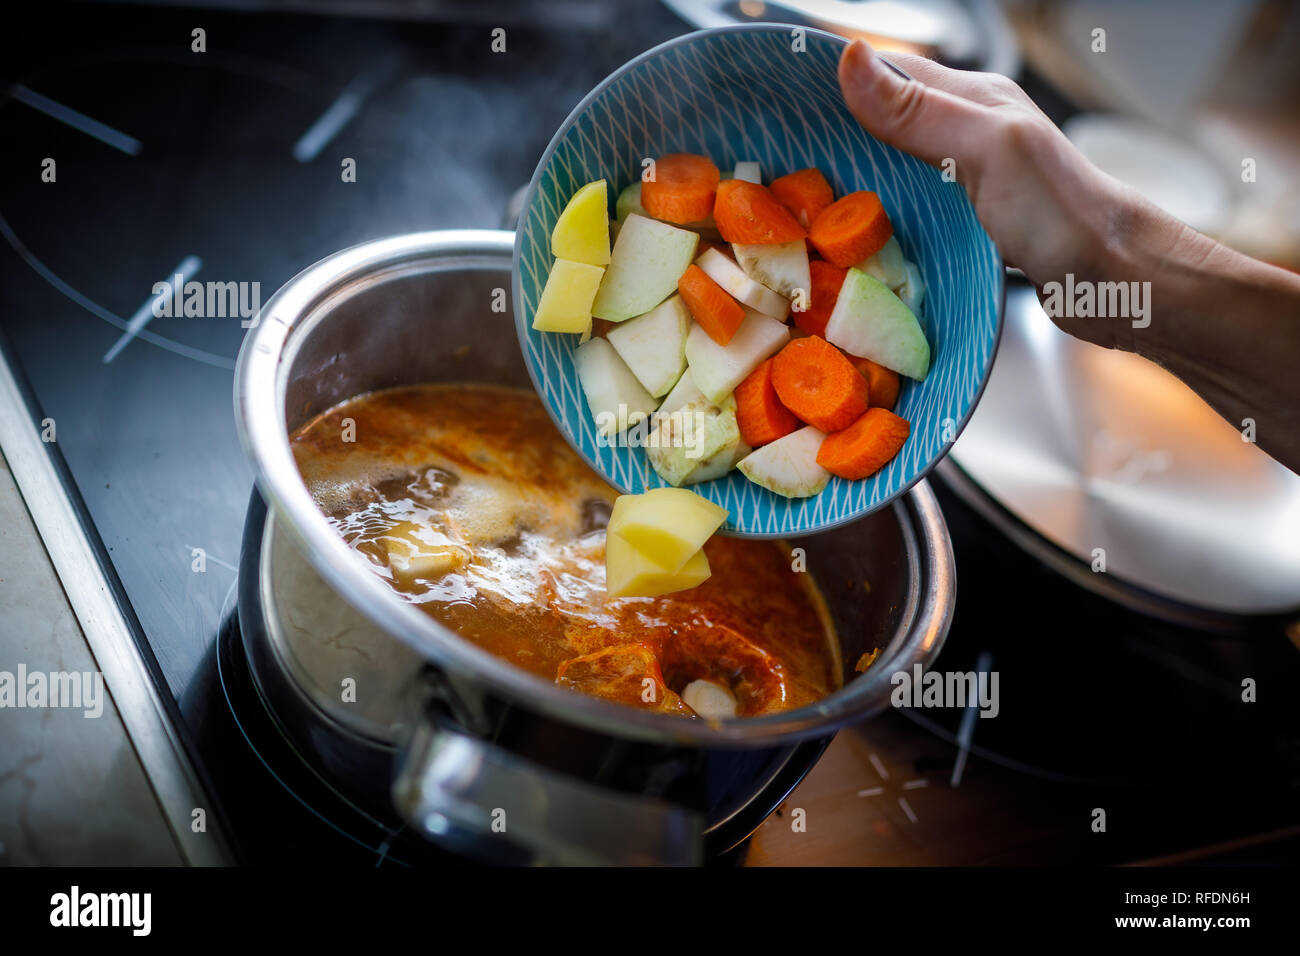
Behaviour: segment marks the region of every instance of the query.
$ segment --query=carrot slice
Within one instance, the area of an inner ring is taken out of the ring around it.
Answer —
[[[868,383],[839,349],[816,335],[789,342],[773,360],[772,382],[780,401],[801,420],[825,432],[834,432],[848,427],[867,410],[869,401]]]
[[[741,435],[746,444],[756,448],[793,432],[800,426],[794,414],[781,403],[772,383],[773,359],[767,359],[735,388],[736,416]]]
[[[820,260],[811,260],[809,264],[811,279],[810,301],[805,311],[793,311],[792,314],[797,327],[810,334],[824,337],[826,327],[847,274],[847,270]]]
[[[824,259],[844,269],[857,264],[881,249],[893,234],[892,225],[877,194],[867,191],[858,191],[845,196],[825,208],[814,221],[809,231],[810,240]]]
[[[820,447],[817,457],[817,463],[835,475],[850,480],[858,480],[873,474],[890,461],[902,448],[910,433],[910,425],[908,421],[883,408],[871,408],[844,430],[829,434]]]
[[[771,182],[769,188],[772,193],[796,218],[805,229],[809,228],[820,212],[834,202],[833,189],[822,173],[817,168],[808,168],[779,177]]]
[[[718,184],[713,212],[719,233],[728,242],[747,244],[778,244],[805,238],[807,233],[790,212],[763,185],[732,179]]]
[[[654,218],[678,224],[694,223],[707,219],[712,212],[715,194],[721,174],[715,164],[706,157],[694,154],[679,153],[662,156],[654,162],[654,180],[642,182],[641,205]]]
[[[850,361],[867,380],[869,387],[869,406],[892,410],[897,401],[901,385],[900,378],[897,373],[869,359],[849,355]]]
[[[709,336],[720,345],[727,345],[744,319],[744,311],[740,304],[698,266],[692,263],[678,280],[678,290],[694,318]]]

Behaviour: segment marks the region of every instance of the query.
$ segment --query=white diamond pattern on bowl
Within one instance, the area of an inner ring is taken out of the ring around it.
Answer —
[[[601,446],[572,361],[578,336],[532,331],[532,319],[551,264],[549,234],[568,199],[586,182],[606,178],[611,198],[641,174],[641,159],[678,151],[709,155],[725,173],[741,160],[758,160],[766,179],[812,165],[822,169],[839,195],[862,188],[879,193],[905,254],[919,265],[927,287],[923,323],[932,351],[932,368],[925,382],[904,381],[896,411],[912,423],[912,434],[897,457],[876,475],[856,483],[833,477],[821,494],[809,499],[785,499],[755,485],[738,472],[692,488],[729,511],[726,531],[776,537],[844,523],[882,507],[913,484],[942,456],[973,408],[989,369],[1001,327],[1002,261],[959,184],[944,182],[937,170],[872,138],[858,125],[842,103],[835,72],[843,40],[814,30],[806,31],[807,52],[793,53],[789,28],[756,25],[689,35],[656,48],[604,81],[564,124],[535,175],[517,237],[514,300],[517,328],[529,371],[558,426],[582,456],[622,491],[633,493],[664,485],[640,448]]]

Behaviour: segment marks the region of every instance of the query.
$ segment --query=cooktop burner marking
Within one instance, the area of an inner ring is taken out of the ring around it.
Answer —
[[[189,255],[168,274],[167,289],[154,295],[140,306],[127,323],[125,331],[102,358],[104,364],[110,363],[139,333],[154,316],[154,310],[157,305],[168,298],[182,294],[185,283],[202,268],[202,261],[198,256]]]
[[[119,329],[124,330],[129,326],[127,322],[79,292],[59,277],[32,253],[16,235],[4,217],[0,215],[0,233],[25,262],[54,288],[92,314]],[[185,357],[216,367],[233,371],[235,366],[234,360],[180,343],[141,328],[136,337],[151,344]]]
[[[136,139],[21,85],[16,85],[9,90],[13,98],[54,119],[78,130],[120,151],[132,156],[138,156],[142,150],[142,143]]]
[[[293,147],[292,156],[301,163],[311,162],[332,139],[358,114],[365,101],[375,90],[388,72],[388,68],[375,68],[361,73],[352,79],[336,99],[316,121],[306,130]]]
[[[918,823],[918,818],[904,797],[900,796],[897,802],[904,811],[910,821],[914,824]]]
[[[883,781],[889,780],[889,773],[876,753],[870,753],[867,759]],[[900,795],[895,800],[912,824],[916,824],[919,820],[915,812],[904,796]],[[914,790],[928,787],[929,781],[924,777],[902,782],[902,790]],[[886,791],[885,786],[877,786],[858,790],[856,795],[860,798],[873,797],[883,795]]]

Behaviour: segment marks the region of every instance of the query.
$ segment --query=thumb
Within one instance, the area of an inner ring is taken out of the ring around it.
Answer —
[[[936,166],[948,158],[957,158],[966,153],[963,146],[978,141],[981,129],[987,132],[988,117],[979,105],[901,75],[864,41],[856,40],[844,52],[839,62],[838,77],[846,105],[866,130],[881,140]]]

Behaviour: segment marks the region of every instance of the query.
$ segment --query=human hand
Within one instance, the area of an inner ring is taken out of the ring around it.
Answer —
[[[967,192],[979,218],[1010,264],[1020,269],[1038,288],[1071,272],[1078,280],[1097,282],[1112,280],[1136,267],[1130,248],[1134,232],[1154,233],[1153,258],[1178,240],[1181,224],[1170,221],[1159,236],[1161,213],[1130,188],[1094,167],[1015,83],[1002,75],[952,70],[922,57],[903,54],[878,55],[862,40],[847,48],[840,62],[839,77],[847,105],[867,130],[880,139],[941,169],[950,169]],[[1067,319],[1057,321],[1069,333],[1107,347],[1132,348],[1128,323]],[[912,77],[906,80],[888,67],[885,58]]]
[[[840,59],[839,78],[846,104],[865,128],[878,138],[937,167],[951,168],[1008,263],[1019,268],[1039,290],[1073,276],[1075,284],[1122,283],[1145,288],[1144,314],[1081,318],[1050,307],[1045,310],[1060,329],[1094,344],[1137,352],[1175,373],[1235,427],[1257,423],[1259,445],[1294,471],[1300,471],[1300,300],[1300,276],[1244,256],[1185,225],[1090,163],[1015,83],[1000,75],[951,70],[922,57],[899,54],[878,55],[861,39],[850,45]],[[887,58],[912,78],[901,77],[883,61]]]

